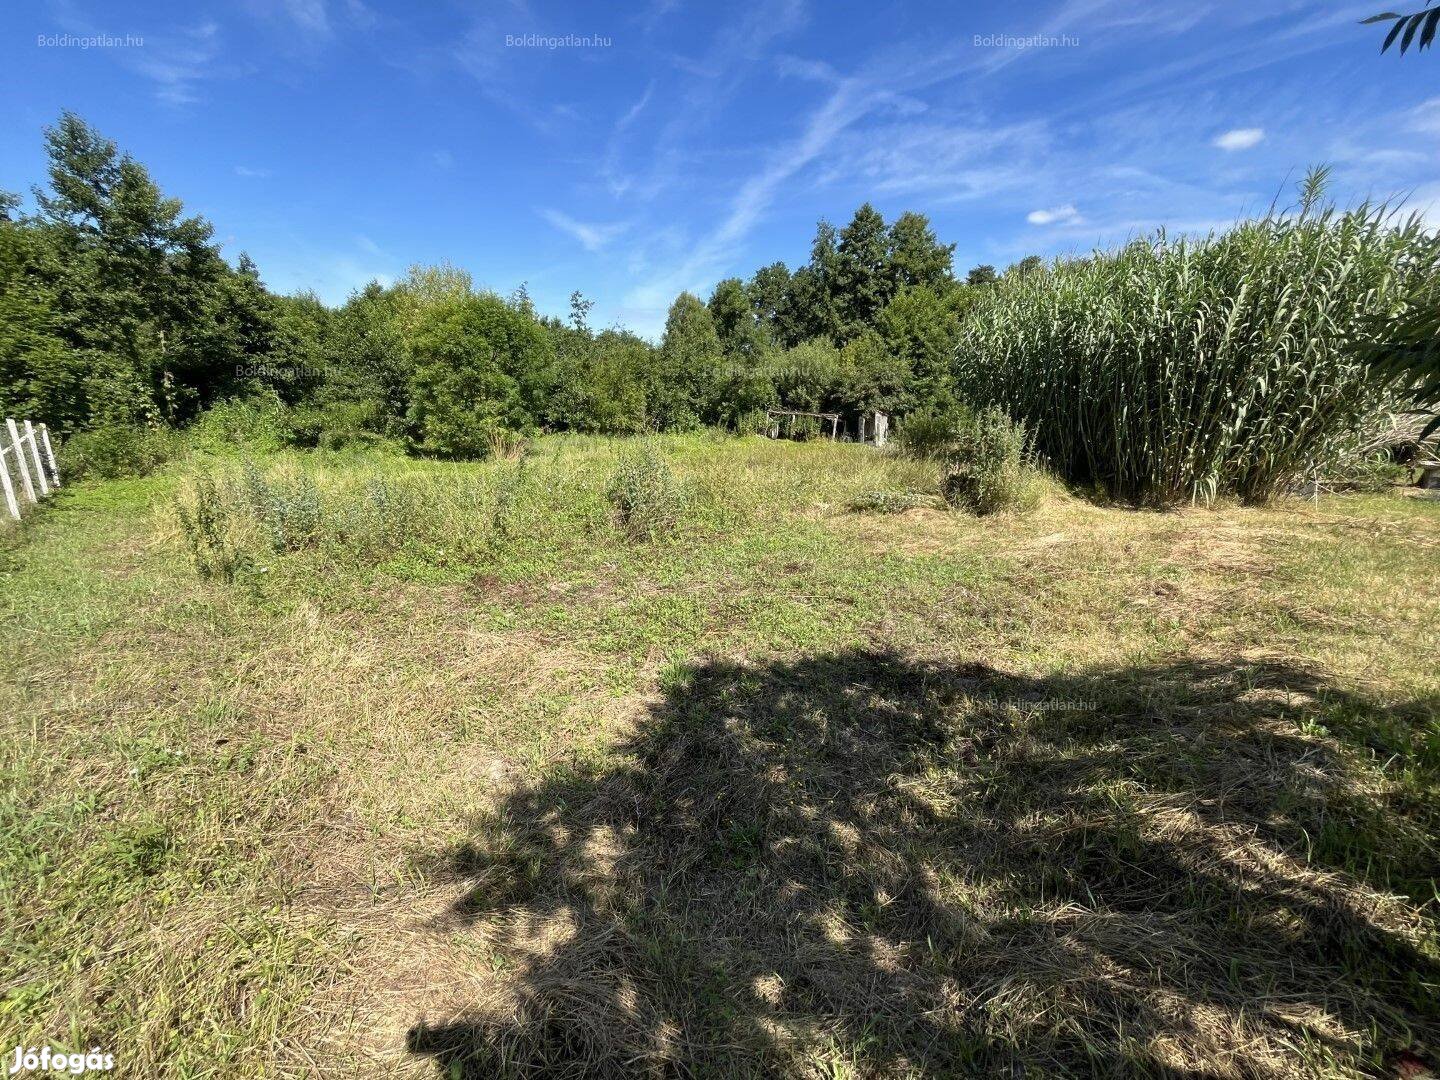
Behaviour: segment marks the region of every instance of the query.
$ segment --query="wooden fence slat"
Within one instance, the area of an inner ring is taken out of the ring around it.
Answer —
[[[41,497],[49,495],[49,484],[46,470],[43,464],[38,442],[32,420],[24,419],[25,437],[28,441],[39,484]]]
[[[7,417],[6,423],[11,445],[11,456],[17,467],[21,478],[23,490],[28,501],[32,503],[38,502],[23,451],[23,444],[15,420]]]
[[[44,454],[49,466],[52,486],[58,489],[61,486],[57,460],[54,453],[47,424],[42,422],[38,428],[43,445]]]
[[[3,486],[3,492],[7,508],[14,520],[19,521],[21,516],[10,474],[10,469],[6,459],[9,455],[4,447],[0,445],[0,486]]]

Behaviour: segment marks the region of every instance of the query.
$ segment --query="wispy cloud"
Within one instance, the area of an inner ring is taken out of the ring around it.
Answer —
[[[1410,130],[1423,134],[1440,135],[1440,97],[1433,97],[1406,112],[1403,118],[1404,125]]]
[[[229,69],[218,63],[220,48],[220,27],[215,21],[206,21],[190,27],[182,27],[157,33],[146,30],[141,34],[144,44],[138,48],[103,50],[125,68],[150,81],[157,99],[166,105],[181,106],[197,103],[201,97],[199,86],[202,80],[229,73]],[[94,35],[104,30],[76,5],[66,0],[61,0],[52,8],[58,21],[69,31],[81,35]]]
[[[1044,226],[1055,224],[1071,224],[1080,222],[1082,218],[1074,205],[1068,204],[1050,209],[1037,209],[1030,212],[1026,215],[1026,219],[1031,225]]]
[[[241,177],[247,178],[260,179],[268,178],[272,175],[272,171],[267,168],[260,168],[243,165],[235,165],[234,170],[235,174]]]
[[[581,222],[558,210],[546,208],[542,208],[537,211],[541,217],[555,228],[578,241],[586,251],[594,253],[600,251],[626,231],[629,223],[593,224]]]
[[[1228,130],[1217,136],[1212,141],[1212,145],[1224,151],[1231,152],[1249,149],[1257,145],[1265,139],[1265,129],[1256,128],[1240,128]]]
[[[199,82],[215,73],[213,66],[220,48],[220,30],[216,23],[209,22],[160,37],[146,34],[146,47],[142,50],[127,50],[125,60],[132,68],[155,84],[155,95],[163,102],[173,105],[187,105],[200,101]]]
[[[329,36],[332,32],[330,17],[325,0],[280,0],[279,8],[295,26],[303,32],[322,37]]]
[[[656,86],[656,81],[652,79],[641,96],[616,122],[614,130],[618,132],[624,131],[639,117],[651,100]]]

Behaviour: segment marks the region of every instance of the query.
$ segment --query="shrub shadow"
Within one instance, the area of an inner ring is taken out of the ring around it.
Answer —
[[[772,664],[700,663],[677,677],[622,752],[595,768],[571,768],[515,792],[475,821],[473,841],[446,853],[436,872],[465,886],[451,917],[481,934],[505,960],[494,995],[451,1023],[413,1028],[408,1049],[434,1057],[443,1076],[1055,1075],[1291,1076],[1331,1066],[1363,1073],[1386,1069],[1384,1055],[1436,1045],[1434,928],[1394,891],[1433,889],[1435,809],[1377,786],[1312,726],[1321,717],[1388,740],[1434,722],[1434,700],[1389,709],[1346,696],[1287,665],[1184,664],[1037,678],[859,650]]]

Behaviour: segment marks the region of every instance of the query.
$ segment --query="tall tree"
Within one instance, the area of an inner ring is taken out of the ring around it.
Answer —
[[[707,304],[715,325],[715,329],[726,352],[734,356],[753,356],[761,343],[755,317],[741,279],[731,277],[717,283]]]
[[[685,292],[678,296],[669,309],[656,369],[652,371],[647,395],[651,408],[653,421],[663,430],[686,430],[706,420],[711,409],[713,389],[718,379],[722,360],[722,345],[709,309],[693,294]]]
[[[68,111],[45,133],[51,190],[36,192],[41,223],[52,235],[63,267],[57,298],[62,328],[72,347],[99,352],[106,358],[105,370],[90,381],[87,391],[91,419],[135,420],[146,416],[181,420],[209,398],[211,389],[234,377],[226,368],[234,350],[213,347],[223,332],[213,324],[223,311],[222,283],[230,272],[212,241],[213,228],[200,216],[183,216],[180,200],[164,197],[145,169]]]
[[[837,303],[838,251],[838,233],[831,223],[823,219],[817,223],[809,261],[792,276],[784,320],[782,324],[782,337],[788,346],[816,338],[838,339],[840,333],[840,317]]]
[[[906,287],[921,286],[929,288],[938,294],[944,291],[953,280],[953,258],[954,244],[943,245],[938,242],[925,215],[908,211],[901,214],[891,227],[889,237],[889,254],[892,293]]]
[[[839,318],[839,340],[849,340],[873,324],[893,293],[893,282],[889,269],[889,238],[883,217],[867,202],[858,209],[849,224],[841,231],[836,261],[834,296]]]
[[[928,287],[918,286],[902,290],[886,308],[880,319],[880,333],[888,352],[903,362],[907,371],[908,399],[893,403],[900,408],[926,408],[942,410],[951,403],[951,363],[959,336],[960,324],[956,308],[960,293],[952,289],[942,296]]]
[[[974,267],[968,272],[966,280],[970,286],[981,286],[991,284],[998,280],[998,276],[994,267],[988,264],[982,264]]]
[[[764,340],[769,344],[784,343],[782,324],[790,303],[791,275],[784,262],[777,262],[756,271],[746,286],[746,294]]]

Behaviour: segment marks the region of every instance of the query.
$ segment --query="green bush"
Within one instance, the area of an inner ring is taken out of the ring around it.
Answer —
[[[944,456],[961,427],[974,422],[974,412],[963,405],[954,405],[942,410],[926,410],[907,416],[897,429],[896,440],[902,453],[918,459],[938,459]]]
[[[233,514],[223,489],[210,476],[202,474],[196,477],[183,489],[176,503],[176,514],[192,565],[201,578],[232,581],[244,560],[232,536]]]
[[[241,482],[245,500],[254,519],[259,525],[271,549],[277,553],[301,548],[314,542],[320,533],[321,513],[318,491],[309,476],[302,473],[297,477],[267,477],[252,462],[245,462]]]
[[[981,292],[962,327],[956,362],[957,390],[966,401],[999,405],[1034,431],[1038,449],[1068,480],[1098,484],[1118,498],[1161,504],[1232,494],[1260,502],[1316,473],[1345,452],[1388,402],[1388,386],[1356,355],[1389,319],[1413,309],[1440,261],[1419,220],[1399,222],[1384,210],[1366,206],[1343,212],[1319,206],[1321,178],[1311,177],[1299,213],[1279,213],[1200,240],[1157,238],[1058,265],[1045,274],[1011,275]]]
[[[186,431],[192,449],[219,455],[230,455],[241,449],[254,454],[279,450],[291,441],[291,420],[288,409],[276,398],[269,394],[223,401],[204,411]]]
[[[169,428],[147,428],[124,426],[109,426],[78,433],[68,438],[62,446],[55,448],[63,482],[91,479],[112,479],[147,475],[182,453],[186,445],[184,437]]]
[[[982,410],[957,424],[943,453],[945,471],[942,483],[943,496],[950,505],[978,515],[985,515],[1006,510],[1023,510],[1031,508],[1038,497],[1036,478],[1028,460],[1028,443],[1025,426],[992,406]]]
[[[770,421],[768,413],[763,409],[751,409],[737,414],[735,421],[735,433],[742,435],[757,435],[769,433]]]
[[[673,531],[679,523],[685,507],[684,492],[668,465],[653,446],[647,444],[623,454],[607,488],[607,496],[614,507],[619,525],[633,540],[655,540]]]
[[[415,365],[410,384],[410,420],[419,435],[419,449],[446,457],[484,458],[501,431],[532,429],[542,412],[541,402],[553,373],[553,344],[536,321],[489,293],[458,298],[435,306],[426,312],[416,332],[413,347]]]

